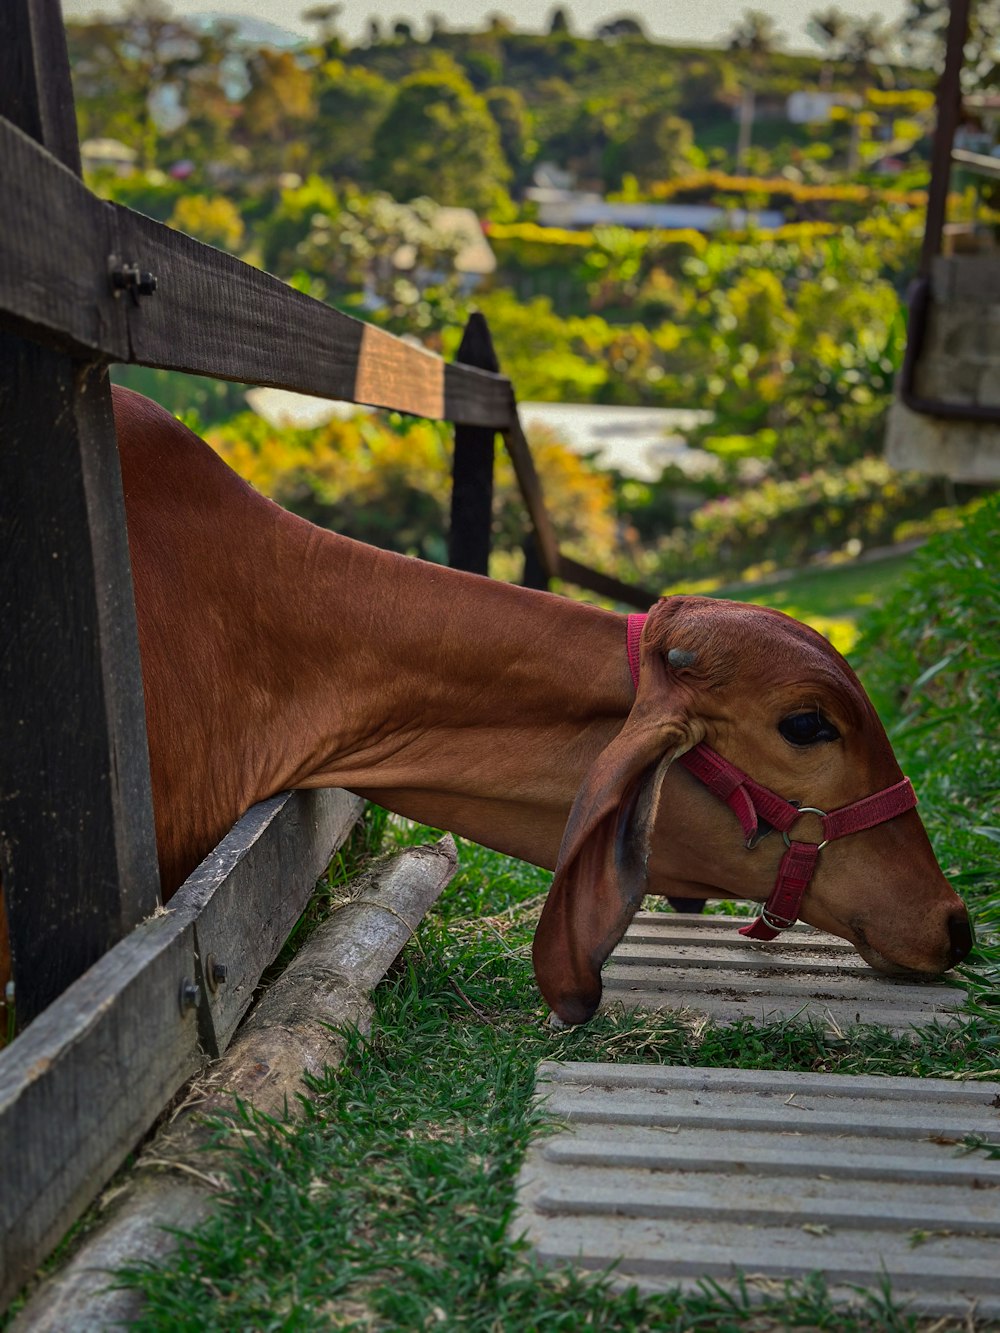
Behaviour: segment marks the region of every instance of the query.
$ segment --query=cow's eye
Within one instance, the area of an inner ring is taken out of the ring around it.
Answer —
[[[834,724],[817,711],[797,713],[784,718],[780,723],[778,728],[784,739],[796,746],[806,746],[821,742],[838,740],[840,734]]]

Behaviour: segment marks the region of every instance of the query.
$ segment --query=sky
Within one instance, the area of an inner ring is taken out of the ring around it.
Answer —
[[[649,35],[668,42],[716,42],[725,39],[748,9],[764,11],[774,19],[786,47],[795,51],[816,49],[804,28],[811,12],[829,10],[832,0],[716,0],[568,0],[560,6],[569,14],[571,30],[588,37],[599,22],[628,13],[640,19]],[[352,41],[365,37],[369,18],[375,16],[387,27],[400,18],[409,21],[420,36],[428,13],[439,13],[451,27],[481,28],[489,14],[499,13],[513,21],[515,27],[527,31],[544,30],[556,0],[440,0],[342,0],[341,28]],[[242,14],[265,20],[304,34],[310,30],[299,15],[318,0],[203,0],[202,4],[188,0],[172,0],[170,7],[176,15],[206,12]],[[905,0],[837,0],[836,7],[853,16],[878,16],[888,23],[896,21],[903,11]],[[102,12],[111,16],[122,11],[124,0],[61,0],[65,17],[78,18]]]

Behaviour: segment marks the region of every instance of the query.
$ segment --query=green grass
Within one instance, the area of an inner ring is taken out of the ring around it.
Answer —
[[[537,907],[538,872],[478,848],[379,992],[371,1040],[352,1038],[344,1065],[316,1081],[306,1123],[291,1130],[246,1115],[233,1150],[232,1188],[217,1216],[196,1231],[165,1270],[146,1268],[128,1276],[148,1294],[148,1313],[133,1327],[150,1330],[312,1329],[351,1328],[481,1330],[601,1329],[910,1329],[917,1325],[881,1291],[859,1295],[856,1310],[835,1309],[820,1275],[765,1296],[761,1305],[706,1283],[700,1292],[644,1298],[614,1291],[606,1278],[538,1271],[523,1247],[509,1238],[516,1172],[531,1136],[546,1127],[531,1099],[537,1062],[543,1058],[653,1061],[685,1065],[940,1075],[1000,1064],[1000,1032],[976,1020],[956,1030],[930,1029],[911,1039],[865,1029],[838,1037],[815,1026],[789,1023],[723,1028],[685,1021],[676,1015],[601,1016],[584,1028],[553,1033],[535,991],[528,950]],[[479,902],[494,872],[505,879],[508,907],[487,918],[462,916],[469,902]],[[399,841],[422,840],[427,830],[395,827]]]
[[[843,653],[850,654],[859,638],[858,621],[869,607],[876,606],[902,581],[911,566],[913,554],[899,554],[877,559],[839,563],[757,580],[745,578],[737,583],[724,584],[719,580],[703,580],[695,584],[674,587],[671,592],[695,592],[774,607],[810,625],[826,636]]]
[[[1000,558],[1000,495],[994,495],[977,509],[959,530],[941,535],[916,554],[906,580],[866,617],[855,664],[883,719],[903,769],[911,778],[920,799],[920,811],[943,870],[970,904],[979,937],[978,956],[983,966],[969,980],[975,995],[1000,1005],[1000,766],[1000,588],[996,575]]]
[[[850,654],[857,643],[859,619],[869,608],[880,604],[887,594],[899,584],[911,567],[912,555],[896,555],[872,561],[846,563],[822,569],[808,569],[790,576],[779,582],[744,583],[728,587],[723,595],[736,600],[769,605],[809,624],[827,636],[842,653]]]
[[[937,853],[970,902],[982,931],[973,1010],[957,1027],[928,1027],[906,1037],[861,1027],[840,1035],[800,1022],[722,1027],[672,1014],[599,1016],[585,1028],[552,1032],[533,982],[529,942],[550,879],[547,873],[467,843],[460,844],[460,871],[378,991],[371,1039],[350,1038],[344,1064],[316,1081],[304,1123],[288,1128],[247,1113],[232,1142],[231,1187],[216,1216],[190,1235],[164,1269],[142,1268],[124,1277],[148,1296],[139,1330],[439,1329],[491,1333],[589,1328],[624,1330],[904,1330],[921,1326],[881,1287],[859,1295],[851,1310],[833,1306],[821,1274],[777,1290],[726,1292],[708,1281],[695,1293],[642,1297],[613,1290],[607,1277],[540,1271],[510,1234],[516,1172],[531,1136],[545,1128],[531,1097],[538,1061],[547,1058],[660,1062],[669,1064],[955,1077],[996,1076],[1000,1066],[1000,1020],[988,1000],[1000,954],[988,931],[1000,922],[996,874],[997,718],[997,593],[987,583],[996,562],[999,505],[969,521],[964,532],[939,539],[913,560],[885,599],[886,571],[877,567],[878,606],[868,616],[856,659],[895,736],[903,766],[914,778]],[[830,617],[870,593],[873,566],[754,589],[755,600],[784,598]],[[372,811],[355,853],[384,838],[393,845],[426,840],[431,832]],[[330,902],[338,898],[337,875],[323,889]],[[963,1150],[996,1152],[996,1144],[969,1144]]]

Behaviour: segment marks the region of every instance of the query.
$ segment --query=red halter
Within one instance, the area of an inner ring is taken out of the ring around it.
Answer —
[[[830,813],[783,798],[757,782],[701,741],[677,760],[731,808],[739,819],[747,848],[752,850],[764,835],[758,826],[761,819],[782,834],[787,848],[779,867],[776,882],[758,918],[751,925],[741,928],[740,934],[759,940],[771,940],[795,923],[822,848],[830,841],[878,825],[915,807],[918,801],[908,778]],[[628,616],[627,629],[628,658],[634,684],[639,685],[639,642],[646,615]],[[795,823],[806,812],[821,817],[823,840],[818,844],[789,839],[788,832]]]

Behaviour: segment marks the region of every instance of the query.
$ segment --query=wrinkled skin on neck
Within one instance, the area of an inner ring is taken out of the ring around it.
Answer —
[[[547,1000],[565,1022],[589,1018],[600,998],[599,966],[623,933],[644,892],[675,896],[768,899],[784,848],[775,832],[747,851],[736,815],[673,759],[702,740],[762,784],[785,798],[829,812],[898,782],[902,775],[881,722],[852,669],[822,636],[779,612],[699,597],[676,597],[657,604],[644,627],[637,699],[624,729],[588,774],[570,816],[552,891],[536,935],[535,968]],[[850,941],[873,967],[888,973],[938,974],[960,960],[972,944],[965,909],[940,870],[916,810],[825,846],[801,909],[801,919]],[[817,711],[835,726],[837,739],[799,746],[784,739],[778,724],[789,716]],[[819,842],[819,818],[805,815],[795,828],[795,838]]]

